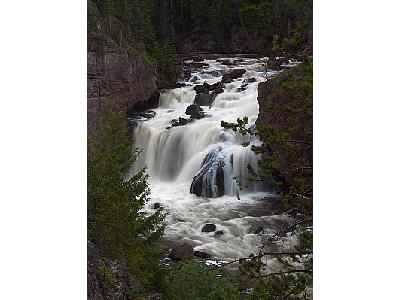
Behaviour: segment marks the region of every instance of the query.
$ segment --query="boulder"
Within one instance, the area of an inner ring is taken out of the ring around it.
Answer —
[[[223,88],[222,87],[218,87],[212,92],[215,94],[219,94],[224,92]]]
[[[177,261],[182,260],[187,260],[193,258],[194,255],[193,248],[192,246],[186,243],[181,245],[174,247],[169,254],[169,257],[173,260]]]
[[[255,77],[250,77],[252,78],[249,78],[245,81],[248,83],[253,83],[257,81]]]
[[[204,225],[201,231],[204,232],[212,232],[216,230],[216,225],[211,223],[208,223]]]
[[[225,157],[221,154],[222,147],[217,147],[209,152],[206,156],[203,161],[200,169],[193,179],[190,189],[190,193],[198,196],[212,198],[221,197],[224,193],[224,173]]]
[[[195,90],[197,94],[208,94],[209,90],[203,85],[197,85],[194,87],[194,91]]]
[[[197,104],[191,104],[193,105],[189,105],[184,113],[191,116],[191,118],[198,119],[200,119],[204,117],[204,112],[202,108]]]
[[[236,69],[232,70],[230,74],[231,78],[235,79],[241,77],[245,72],[246,74],[246,70],[244,69]]]
[[[229,83],[233,81],[233,78],[229,75],[231,74],[224,74],[222,77],[222,78],[221,82],[224,83]]]
[[[220,230],[218,231],[216,231],[214,235],[215,236],[220,236],[224,234],[224,232]]]
[[[207,259],[211,258],[211,255],[202,251],[194,251],[194,256],[205,259]]]
[[[180,125],[184,125],[188,124],[188,120],[184,118],[180,117],[179,118],[179,123]]]
[[[212,85],[211,85],[206,82],[204,82],[203,85],[204,88],[208,91],[212,90]]]
[[[210,106],[213,102],[216,96],[215,94],[197,94],[195,98],[194,103],[199,105],[202,106]]]
[[[154,204],[153,208],[155,209],[159,209],[161,206],[161,204],[157,202],[155,203]]]

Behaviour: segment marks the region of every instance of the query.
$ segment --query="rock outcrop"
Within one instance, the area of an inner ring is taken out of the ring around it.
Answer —
[[[224,171],[225,159],[221,152],[222,148],[218,147],[209,152],[206,156],[199,171],[193,179],[190,189],[190,193],[199,196],[211,198],[221,197],[224,193]]]
[[[87,98],[88,130],[89,134],[96,133],[106,106],[106,101],[114,101],[121,112],[125,115],[127,111],[134,109],[136,105],[146,107],[158,104],[158,97],[151,97],[156,91],[156,68],[141,55],[139,51],[121,49],[118,44],[95,33],[88,33],[87,40]]]

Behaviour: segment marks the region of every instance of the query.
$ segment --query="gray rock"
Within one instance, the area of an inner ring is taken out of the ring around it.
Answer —
[[[216,96],[215,94],[197,94],[195,98],[194,103],[199,105],[202,106],[210,106],[213,102]]]
[[[204,225],[201,231],[204,232],[212,232],[216,230],[216,225],[211,223],[208,223]]]
[[[184,113],[191,116],[191,118],[196,119],[200,119],[204,117],[205,115],[203,109],[197,104],[191,104],[193,105],[189,105]]]
[[[194,256],[205,259],[207,259],[211,258],[211,255],[202,251],[194,251]]]
[[[181,245],[180,245],[172,249],[169,255],[169,257],[173,260],[177,261],[182,260],[187,260],[194,257],[193,247],[192,246],[186,243]]]

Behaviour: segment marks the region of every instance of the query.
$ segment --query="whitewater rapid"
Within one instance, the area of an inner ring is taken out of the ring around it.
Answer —
[[[249,127],[257,120],[259,109],[257,99],[259,83],[275,75],[276,71],[266,71],[264,67],[264,59],[234,57],[221,59],[205,60],[201,62],[209,65],[192,71],[190,78],[184,81],[185,86],[169,90],[160,95],[158,108],[154,109],[155,117],[139,121],[134,131],[135,146],[143,150],[130,172],[134,174],[140,167],[147,166],[150,177],[151,198],[144,210],[145,214],[154,212],[154,204],[158,203],[169,213],[166,219],[167,224],[164,237],[165,244],[171,246],[187,242],[196,249],[210,254],[217,260],[229,260],[246,256],[258,249],[266,236],[255,232],[257,228],[262,227],[265,234],[274,233],[291,222],[290,217],[285,215],[273,215],[265,209],[265,202],[274,197],[273,192],[264,184],[248,183],[241,192],[234,178],[245,180],[248,176],[248,165],[257,170],[257,157],[250,149],[251,145],[243,147],[243,143],[249,141],[249,137],[244,137],[221,127],[221,121],[236,122],[237,118],[249,117]],[[199,197],[189,192],[193,177],[198,173],[207,154],[216,149],[224,162],[224,195],[216,198]],[[238,68],[247,70],[242,76],[230,83],[225,83],[223,93],[218,94],[210,107],[202,106],[206,116],[182,126],[171,127],[171,121],[180,117],[189,119],[184,110],[193,103],[196,95],[195,86],[207,83],[211,85],[221,81],[222,75]],[[216,236],[214,232],[201,232],[206,223],[216,224],[216,230],[224,233]],[[281,247],[289,247],[295,243],[295,237],[288,236]],[[223,65],[222,60],[231,60],[233,65]],[[250,144],[259,143],[253,139]],[[192,60],[184,63],[191,64]]]

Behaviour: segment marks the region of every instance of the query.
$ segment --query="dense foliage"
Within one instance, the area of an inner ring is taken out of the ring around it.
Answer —
[[[228,275],[224,274],[224,275],[218,270],[203,263],[194,261],[189,261],[170,273],[169,278],[166,283],[166,297],[170,300],[184,300],[188,299],[197,300],[234,300],[239,299],[236,285]]]
[[[232,41],[238,35],[248,39],[253,39],[261,43],[265,50],[271,48],[274,37],[281,47],[286,47],[291,50],[301,50],[307,47],[311,47],[312,37],[312,0],[206,0],[202,1],[192,0],[169,0],[171,13],[171,22],[176,41],[184,38],[197,39],[205,35],[213,39],[218,45],[223,41]]]
[[[128,169],[137,157],[138,152],[132,153],[132,142],[127,135],[127,131],[121,117],[113,106],[109,103],[104,119],[102,128],[97,137],[89,139],[88,148],[88,180],[87,184],[88,218],[88,239],[95,244],[101,256],[113,259],[123,259],[136,275],[143,277],[144,282],[155,282],[160,267],[159,258],[162,252],[153,244],[162,236],[164,229],[163,221],[164,217],[160,209],[150,216],[143,216],[140,211],[148,200],[148,196],[150,192],[147,180],[146,168],[141,170],[129,179],[124,178]]]

